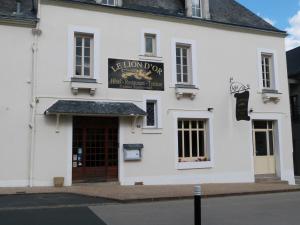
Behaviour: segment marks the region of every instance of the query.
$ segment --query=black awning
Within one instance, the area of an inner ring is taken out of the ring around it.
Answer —
[[[147,114],[146,112],[134,104],[133,103],[113,102],[106,102],[84,101],[60,100],[55,103],[45,111],[45,115],[51,115],[55,114],[66,115],[81,115],[102,116],[146,116]]]

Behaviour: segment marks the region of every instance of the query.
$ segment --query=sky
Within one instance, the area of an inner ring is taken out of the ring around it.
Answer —
[[[263,18],[268,22],[280,29],[285,31],[290,35],[286,39],[286,51],[294,48],[300,46],[300,0],[236,0],[240,3],[245,6],[252,11]]]

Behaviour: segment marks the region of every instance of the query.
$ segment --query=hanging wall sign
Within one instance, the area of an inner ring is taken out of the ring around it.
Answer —
[[[245,120],[246,121],[250,121],[250,118],[248,114],[248,110],[249,96],[249,91],[245,91],[241,93],[237,93],[234,95],[236,99],[236,117],[237,121]]]
[[[130,60],[116,59],[108,59],[108,80],[109,88],[132,89],[147,90],[164,91],[164,64],[162,63],[151,62]]]

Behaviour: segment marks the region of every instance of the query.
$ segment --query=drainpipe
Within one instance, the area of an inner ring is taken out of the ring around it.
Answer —
[[[30,82],[31,86],[30,107],[30,121],[29,126],[30,130],[29,151],[29,174],[28,179],[29,187],[33,187],[34,174],[35,152],[36,127],[36,104],[38,103],[38,99],[36,95],[37,83],[37,73],[38,65],[37,61],[38,47],[38,38],[41,34],[41,30],[39,28],[39,22],[38,22],[35,28],[32,29],[32,33],[34,38],[32,46],[32,72]],[[37,17],[40,18],[39,12],[41,11],[39,9],[40,5],[38,0],[37,7],[38,7],[37,14],[38,12]]]

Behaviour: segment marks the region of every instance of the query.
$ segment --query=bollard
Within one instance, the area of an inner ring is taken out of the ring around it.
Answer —
[[[195,186],[194,195],[194,215],[195,225],[201,225],[201,186],[199,185],[200,186]]]

